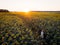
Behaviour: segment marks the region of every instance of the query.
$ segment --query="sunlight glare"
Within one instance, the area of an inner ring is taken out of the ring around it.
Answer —
[[[26,9],[22,11],[28,13],[30,10],[29,9]]]

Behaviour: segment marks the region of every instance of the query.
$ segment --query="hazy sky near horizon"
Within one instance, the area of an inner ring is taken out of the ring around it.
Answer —
[[[11,11],[19,11],[32,10],[45,11],[60,11],[60,0],[0,0],[0,9],[7,9]]]

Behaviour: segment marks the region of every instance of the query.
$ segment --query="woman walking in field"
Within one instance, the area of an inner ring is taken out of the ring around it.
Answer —
[[[42,37],[40,38],[44,38],[44,31],[42,29],[41,34],[40,36]]]

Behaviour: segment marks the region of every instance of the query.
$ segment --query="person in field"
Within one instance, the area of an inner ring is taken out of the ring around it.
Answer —
[[[44,31],[42,29],[41,34],[40,36],[42,37],[40,38],[44,38]]]

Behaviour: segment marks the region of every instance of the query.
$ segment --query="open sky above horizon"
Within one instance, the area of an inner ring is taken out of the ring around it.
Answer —
[[[0,0],[0,9],[7,9],[11,11],[23,11],[28,10],[33,11],[31,10],[36,11],[60,11],[60,0]]]

